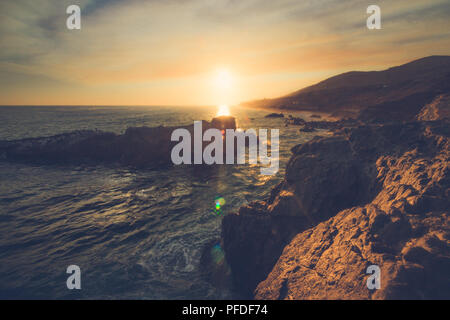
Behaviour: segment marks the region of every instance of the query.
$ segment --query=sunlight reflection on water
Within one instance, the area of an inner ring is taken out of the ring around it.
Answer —
[[[226,165],[206,170],[197,170],[192,167],[180,167],[157,170],[134,170],[123,168],[51,166],[34,166],[0,162],[0,298],[120,298],[183,299],[230,298],[232,293],[213,287],[201,277],[198,266],[204,246],[219,237],[221,218],[210,213],[216,197],[223,197],[227,202],[220,208],[225,215],[236,210],[247,201],[263,199],[282,178],[291,147],[310,138],[316,134],[300,134],[297,127],[284,127],[283,119],[265,119],[266,111],[239,109],[233,110],[241,128],[280,128],[280,171],[274,176],[261,175],[258,165]],[[0,131],[0,139],[15,139],[27,136],[46,136],[77,129],[98,129],[122,133],[128,126],[146,125],[150,126],[191,124],[194,120],[211,119],[214,115],[214,108],[115,108],[86,108],[75,109],[48,107],[10,110],[0,106],[0,115],[8,114]],[[65,288],[65,268],[71,264],[80,265],[83,276],[83,291],[75,293]]]

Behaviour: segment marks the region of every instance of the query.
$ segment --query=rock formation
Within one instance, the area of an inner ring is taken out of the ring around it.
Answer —
[[[423,107],[417,117],[418,120],[422,120],[427,121],[435,120],[450,119],[450,94],[443,94],[438,96],[430,103]]]
[[[222,225],[222,239],[227,261],[231,268],[235,285],[242,292],[259,299],[367,299],[450,298],[450,238],[449,219],[450,173],[449,169],[450,141],[450,125],[445,121],[400,123],[345,128],[331,138],[318,138],[293,148],[293,155],[288,163],[284,181],[274,189],[269,199],[242,207],[238,213],[224,217]],[[381,268],[381,290],[369,290],[366,285],[366,267],[374,263]]]
[[[137,167],[156,167],[172,165],[171,151],[176,142],[171,142],[171,133],[179,127],[130,127],[121,135],[108,132],[89,130],[71,132],[49,137],[23,139],[12,141],[0,141],[0,159],[8,161],[47,164],[61,163],[72,164],[97,164],[102,163],[123,165]],[[210,122],[202,121],[202,132],[210,128],[225,129],[236,129],[235,117],[223,116],[215,118]],[[193,135],[194,125],[183,126]]]
[[[282,113],[271,113],[267,115],[266,114],[265,118],[283,118],[284,116],[284,114]]]

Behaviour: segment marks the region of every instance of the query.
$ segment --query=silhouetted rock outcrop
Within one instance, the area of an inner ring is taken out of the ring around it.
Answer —
[[[265,118],[283,118],[284,116],[284,114],[282,113],[271,113],[267,115],[266,114]]]
[[[222,227],[222,240],[228,263],[232,269],[235,285],[250,296],[254,290],[255,297],[261,299],[384,298],[450,298],[450,234],[448,214],[450,190],[449,146],[450,128],[446,121],[383,125],[371,125],[342,129],[339,135],[328,138],[318,138],[293,148],[293,154],[287,166],[285,180],[272,191],[269,200],[242,207],[238,213],[224,216]],[[366,267],[372,264],[381,266],[381,290],[369,291],[366,286]]]
[[[70,132],[49,137],[22,139],[13,141],[0,141],[0,159],[8,161],[20,161],[29,163],[50,164],[58,163],[73,164],[92,164],[96,165],[102,163],[124,165],[138,167],[157,167],[171,165],[171,151],[176,142],[171,141],[171,132],[180,127],[160,127],[129,127],[124,134],[119,135],[114,133],[90,130]],[[210,128],[225,129],[236,129],[235,117],[224,116],[215,118],[211,122],[202,121],[202,132]],[[194,124],[182,127],[188,130],[193,138]]]
[[[302,125],[304,126],[298,130],[304,132],[313,132],[318,129],[322,129],[332,131],[337,131],[346,128],[356,127],[362,124],[362,122],[351,118],[348,118],[335,121],[306,121],[301,118],[291,117],[285,121],[286,125]]]

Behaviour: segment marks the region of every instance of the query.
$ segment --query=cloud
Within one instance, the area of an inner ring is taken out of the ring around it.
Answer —
[[[266,84],[271,78],[275,92],[288,90],[275,85],[278,79],[289,79],[289,86],[299,86],[306,81],[305,75],[319,74],[323,76],[354,68],[380,67],[422,55],[449,53],[449,18],[450,6],[447,0],[420,0],[378,1],[382,11],[382,30],[372,32],[365,29],[366,9],[372,1],[350,0],[311,0],[305,1],[289,0],[103,0],[17,0],[0,2],[0,77],[11,80],[9,87],[16,85],[20,87],[45,85],[49,88],[57,82],[72,88],[74,96],[80,86],[123,88],[123,93],[133,85],[148,89],[151,96],[160,82],[174,90],[203,83],[211,70],[224,64],[237,71],[243,79],[252,79],[258,88],[258,75]],[[67,31],[65,24],[67,18],[66,9],[69,4],[79,4],[82,12],[82,29],[78,31]],[[296,83],[294,75],[301,75]],[[429,48],[437,48],[435,53]],[[28,74],[29,80],[23,81]]]

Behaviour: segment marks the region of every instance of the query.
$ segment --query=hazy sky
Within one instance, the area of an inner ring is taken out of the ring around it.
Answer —
[[[450,55],[450,0],[400,0],[378,1],[350,0],[125,0],[0,0],[0,104],[131,105],[203,105],[232,104],[251,99],[280,96],[333,75],[350,70],[378,70],[429,55]],[[67,30],[66,25],[66,7],[77,3],[81,8],[81,30]],[[382,30],[366,29],[367,8],[371,3],[381,7]]]

